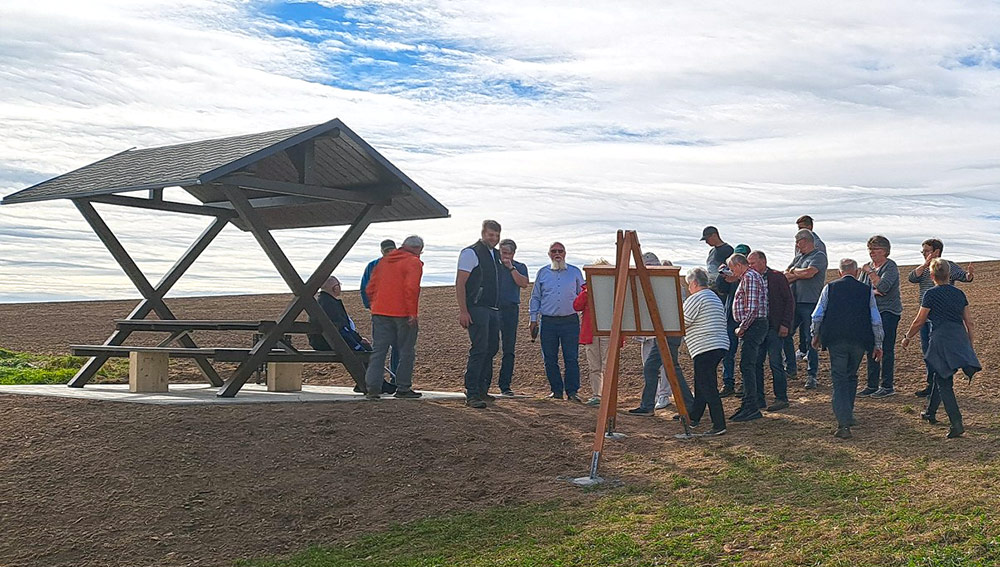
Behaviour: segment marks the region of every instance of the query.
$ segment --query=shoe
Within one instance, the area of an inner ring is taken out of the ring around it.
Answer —
[[[655,404],[654,409],[663,409],[670,406],[672,403],[668,396],[660,396],[657,400]]]
[[[392,394],[396,393],[398,389],[397,385],[384,380],[383,381],[381,389],[383,394]]]
[[[422,397],[422,393],[411,390],[397,390],[393,395],[393,397],[403,399],[416,399]]]
[[[753,409],[742,413],[735,416],[731,421],[736,422],[742,422],[754,420],[759,419],[763,417],[761,413],[758,409]]]
[[[920,418],[926,421],[930,424],[938,424],[939,422],[934,414],[930,414],[925,411],[920,413]]]
[[[696,435],[705,436],[716,436],[723,435],[727,432],[726,428],[716,429],[718,428],[713,428],[706,432],[698,434]]]
[[[816,377],[814,377],[810,376],[806,381],[804,387],[806,389],[813,389],[817,388],[817,381]]]
[[[601,398],[596,396],[594,396],[589,399],[584,405],[593,407],[598,406],[600,406],[601,402]]]
[[[485,393],[479,398],[487,402],[492,402],[496,400],[496,396],[492,395],[488,393]]]
[[[365,399],[374,401],[375,400],[379,400],[380,398],[380,394],[374,393],[366,393],[365,395]]]
[[[850,427],[846,426],[840,426],[835,433],[834,436],[841,439],[848,439],[852,437],[852,434],[850,430]]]
[[[790,381],[795,380],[797,380],[797,371],[795,370],[786,370],[786,380]]]
[[[766,411],[771,412],[779,411],[785,409],[789,407],[789,403],[784,400],[777,400],[765,409]]]
[[[798,361],[802,361],[807,359],[808,354],[800,351],[796,351],[795,355],[795,359]]]
[[[654,415],[654,411],[645,409],[638,407],[640,408],[635,408],[627,411],[628,414],[636,416],[651,417]]]
[[[879,399],[886,398],[892,396],[896,394],[895,390],[891,388],[879,388],[876,392],[871,395],[871,398],[875,399]]]
[[[353,388],[353,392],[356,393],[363,393],[365,392],[360,386],[356,385]]]
[[[857,396],[867,397],[872,395],[879,391],[878,389],[870,387],[865,387],[865,388],[857,392]]]
[[[958,424],[952,424],[952,425],[946,437],[949,439],[961,437],[964,433],[964,428],[961,422],[956,423]]]
[[[719,393],[720,398],[723,398],[731,396],[734,394],[734,390],[732,386],[730,386],[726,385]]]
[[[742,397],[744,394],[744,389],[741,385],[739,388],[734,391],[734,395]]]
[[[482,409],[487,408],[487,404],[482,400],[478,398],[468,398],[465,403],[466,406],[476,409]]]
[[[747,412],[746,411],[746,410],[742,405],[736,412],[729,417],[730,422],[731,421]]]
[[[566,399],[569,401],[577,403],[582,403],[582,401],[578,396],[578,395],[574,393],[575,394],[567,394]]]
[[[548,399],[561,400],[563,399],[563,395],[561,394],[551,393],[545,398]]]
[[[504,397],[514,397],[515,395],[514,391],[509,390],[505,390],[501,392],[501,396]]]
[[[915,392],[915,396],[920,397],[925,397],[929,396],[931,392],[931,388],[930,387],[926,387],[926,388],[919,390]]]

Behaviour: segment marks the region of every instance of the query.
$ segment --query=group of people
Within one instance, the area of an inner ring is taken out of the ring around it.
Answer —
[[[788,381],[797,377],[797,360],[805,360],[805,389],[817,388],[820,350],[829,351],[836,437],[850,438],[856,396],[882,399],[896,394],[894,380],[895,342],[902,312],[899,269],[890,257],[891,243],[882,235],[873,236],[866,242],[871,260],[861,265],[849,257],[839,261],[840,278],[826,284],[827,247],[813,229],[813,218],[804,215],[797,220],[794,259],[783,272],[768,267],[767,255],[744,244],[729,246],[712,225],[703,229],[701,239],[711,248],[705,266],[688,270],[683,303],[686,337],[669,337],[667,343],[682,392],[671,392],[655,337],[641,338],[644,382],[640,405],[628,413],[646,417],[674,402],[685,404],[692,426],[698,426],[707,409],[713,425],[703,436],[726,433],[721,397],[741,395],[740,407],[728,420],[738,422],[760,419],[762,412],[788,409]],[[522,289],[530,285],[527,267],[514,259],[517,247],[513,240],[501,238],[501,225],[493,219],[482,222],[480,239],[459,253],[455,288],[459,325],[467,330],[470,343],[464,379],[467,406],[479,409],[488,407],[496,354],[502,352],[498,383],[501,396],[513,396],[512,383]],[[580,268],[566,263],[566,246],[554,241],[548,248],[550,263],[537,271],[529,300],[529,330],[533,341],[539,336],[550,398],[599,405],[608,348],[607,337],[594,337],[586,281]],[[929,399],[922,418],[936,424],[936,411],[943,401],[952,427],[948,437],[960,436],[964,429],[952,386],[954,374],[961,369],[970,377],[981,368],[972,348],[974,332],[965,295],[951,284],[973,281],[974,273],[942,258],[942,241],[930,238],[921,245],[925,262],[910,273],[907,280],[918,285],[921,309],[900,343],[905,348],[918,332],[927,369],[927,385],[915,394]],[[366,377],[367,397],[374,400],[387,393],[406,399],[421,396],[411,388],[423,243],[418,236],[409,236],[398,250],[392,240],[382,241],[382,256],[367,265],[362,282],[362,302],[372,313],[373,346],[360,339],[361,348],[372,349]],[[689,390],[678,360],[682,339],[694,364],[694,394]],[[580,398],[580,347],[588,360],[591,394],[586,403]],[[345,335],[357,331],[341,305],[335,312]],[[771,369],[773,402],[766,403],[764,363]],[[866,386],[857,391],[858,370],[863,359],[868,361]],[[642,260],[649,265],[671,264],[647,252]],[[722,391],[718,387],[718,366],[722,365]],[[736,384],[737,354],[741,386]],[[328,284],[319,294],[331,294]]]

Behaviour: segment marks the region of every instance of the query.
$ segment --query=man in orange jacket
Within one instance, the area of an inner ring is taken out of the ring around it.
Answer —
[[[365,291],[371,301],[373,349],[366,375],[367,398],[372,400],[379,399],[384,371],[384,367],[389,345],[394,345],[398,349],[399,363],[396,375],[397,392],[393,395],[398,398],[419,398],[421,394],[412,390],[412,378],[418,329],[418,306],[423,263],[419,258],[424,246],[423,239],[414,235],[406,238],[400,248],[384,256],[375,268],[370,281]]]

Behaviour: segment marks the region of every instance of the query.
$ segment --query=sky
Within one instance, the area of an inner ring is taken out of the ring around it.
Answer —
[[[991,236],[1000,233],[1000,7],[997,1],[901,2],[629,2],[391,1],[303,2],[108,0],[64,2],[0,2],[0,197],[123,150],[320,123],[338,117],[450,210],[450,219],[374,224],[335,272],[348,289],[356,288],[365,264],[377,255],[379,240],[419,234],[426,240],[424,285],[452,283],[459,249],[476,241],[483,218],[497,219],[533,274],[554,239],[567,245],[569,262],[580,265],[613,255],[616,229],[636,229],[643,247],[686,267],[703,265],[709,248],[699,240],[704,225],[717,225],[724,240],[767,251],[773,267],[791,261],[796,217],[811,214],[832,258],[867,256],[865,242],[874,233],[889,237],[897,263],[916,263],[925,237],[944,239],[945,256],[960,262],[1000,258]],[[54,201],[0,207],[0,302],[128,298],[139,295],[70,202]],[[285,292],[284,284],[250,235],[229,226],[173,290],[172,295]],[[206,219],[98,206],[112,228],[154,282],[205,227]],[[308,275],[344,229],[326,228],[274,232],[303,277]]]

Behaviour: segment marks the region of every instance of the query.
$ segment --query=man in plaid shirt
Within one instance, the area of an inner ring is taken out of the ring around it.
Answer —
[[[735,331],[740,340],[741,355],[740,369],[744,390],[741,407],[729,420],[736,422],[747,421],[761,418],[757,389],[756,370],[756,361],[763,341],[766,337],[768,329],[768,292],[766,282],[759,273],[751,268],[745,255],[733,254],[728,260],[727,265],[740,282],[734,296],[733,307],[733,315],[739,326]]]

